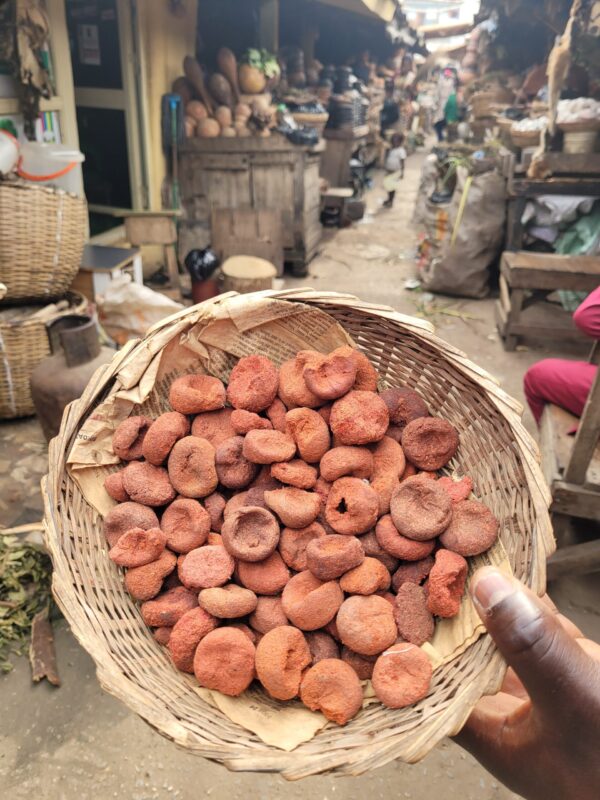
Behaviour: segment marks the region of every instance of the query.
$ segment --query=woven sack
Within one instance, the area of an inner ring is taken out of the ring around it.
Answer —
[[[324,348],[328,327],[334,319],[379,370],[383,386],[407,384],[423,394],[432,412],[450,420],[460,430],[461,446],[451,466],[472,476],[478,495],[500,519],[501,540],[514,574],[540,594],[545,588],[545,559],[554,546],[547,512],[548,494],[539,468],[536,447],[519,420],[520,407],[504,393],[490,377],[459,352],[436,337],[428,323],[395,313],[391,308],[366,304],[351,296],[308,290],[222,296],[176,314],[154,327],[141,343],[131,343],[95,374],[82,397],[67,408],[58,437],[50,444],[50,472],[43,487],[46,499],[45,540],[54,564],[53,590],[75,636],[95,660],[100,683],[165,736],[194,753],[219,762],[233,770],[276,771],[291,780],[321,773],[360,774],[399,758],[412,763],[424,757],[443,737],[457,732],[482,694],[497,692],[506,669],[488,634],[480,635],[459,655],[434,672],[430,694],[415,706],[393,711],[373,702],[342,728],[329,724],[288,753],[237,724],[220,709],[205,701],[194,679],[177,671],[143,622],[137,607],[124,589],[121,571],[108,558],[99,515],[86,499],[66,463],[70,454],[85,446],[85,426],[107,424],[107,407],[122,413],[123,392],[135,402],[127,412],[157,414],[165,410],[169,381],[179,368],[173,361],[173,348],[182,345],[206,356],[197,330],[210,322],[216,347],[248,352],[249,343],[279,363],[289,357],[295,338],[306,338],[306,315],[319,316],[312,328],[315,346]],[[275,707],[281,716],[291,704],[278,704],[258,688],[246,693],[265,715]],[[151,371],[158,364],[171,371],[167,379],[159,378],[140,407],[146,389],[139,382],[145,367]],[[277,333],[285,329],[286,347],[263,333],[260,322],[269,317]],[[222,375],[237,359],[218,359],[214,349],[209,363]],[[100,485],[107,470],[93,468],[89,479]],[[110,397],[121,398],[111,407]]]
[[[87,204],[85,200],[75,195],[22,182],[12,183],[0,181],[0,283],[6,284],[7,292],[0,303],[3,306],[34,300],[54,300],[64,295],[71,285],[79,269],[88,230]]]

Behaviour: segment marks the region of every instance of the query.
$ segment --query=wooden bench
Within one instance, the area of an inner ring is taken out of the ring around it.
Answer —
[[[600,539],[561,547],[562,524],[569,516],[600,522],[600,447],[598,443],[600,435],[600,374],[599,370],[586,403],[581,419],[558,407],[550,404],[545,407],[540,424],[540,442],[542,458],[542,468],[552,494],[551,512],[560,549],[548,561],[548,579],[554,579],[566,575],[587,573],[600,570]],[[591,360],[597,364],[600,356],[600,347],[595,344]]]
[[[500,270],[500,297],[496,304],[496,319],[498,331],[503,339],[505,351],[513,351],[516,347],[519,336],[543,338],[548,341],[585,341],[585,337],[572,322],[571,314],[558,305],[544,302],[549,294],[557,290],[590,292],[600,284],[600,256],[573,256],[522,251],[511,252],[505,251],[502,256]]]

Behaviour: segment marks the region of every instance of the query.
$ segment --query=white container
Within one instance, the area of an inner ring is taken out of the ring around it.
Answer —
[[[76,194],[80,194],[81,183],[78,165],[84,161],[85,157],[79,150],[68,147],[64,145],[48,143],[26,142],[21,147],[21,158],[18,170],[19,175],[26,180],[52,187]]]
[[[19,146],[15,137],[6,130],[0,129],[0,175],[7,175],[16,167],[19,156]]]

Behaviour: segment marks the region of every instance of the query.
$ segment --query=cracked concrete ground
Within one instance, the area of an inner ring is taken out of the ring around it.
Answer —
[[[26,658],[16,659],[14,672],[0,678],[0,796],[41,800],[155,800],[197,800],[200,796],[226,800],[278,798],[311,800],[405,798],[423,800],[508,800],[515,797],[450,740],[445,742],[420,763],[412,766],[394,763],[365,776],[354,778],[316,777],[291,785],[274,775],[229,773],[225,768],[177,749],[99,687],[92,660],[76,641],[63,620],[56,627],[56,645],[63,686],[57,690],[44,683],[33,687]],[[321,254],[312,262],[307,279],[286,279],[286,286],[310,285],[316,288],[353,293],[367,301],[390,305],[403,313],[414,314],[423,306],[423,295],[403,289],[406,278],[414,276],[415,229],[410,222],[423,154],[408,159],[405,181],[392,210],[380,209],[384,194],[377,182],[368,196],[368,214],[365,221],[341,231],[327,231]],[[504,389],[522,402],[522,377],[526,367],[553,351],[538,345],[505,354],[494,328],[492,299],[475,301],[437,297],[428,312],[440,335],[497,377]],[[46,469],[45,443],[36,419],[0,423],[0,525],[10,526],[39,520],[43,512],[38,480]],[[597,581],[590,579],[564,580],[552,586],[552,594],[563,612],[571,617],[590,637],[600,641],[600,624]],[[533,433],[533,421],[527,412],[524,422]]]

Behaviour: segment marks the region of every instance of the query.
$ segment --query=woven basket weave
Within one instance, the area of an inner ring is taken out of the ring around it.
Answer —
[[[23,183],[0,182],[0,282],[6,285],[8,291],[1,302],[2,306],[33,300],[53,300],[64,295],[71,285],[80,265],[88,227],[86,200],[74,195],[44,187]]]
[[[35,368],[51,351],[47,330],[47,325],[64,314],[83,313],[87,307],[88,302],[80,293],[68,293],[66,297],[67,303],[64,308],[57,311],[41,320],[33,315],[43,309],[45,305],[29,306],[21,308],[0,309],[0,419],[5,419],[29,416],[36,413],[30,390],[30,377]]]
[[[519,131],[511,128],[510,132],[513,145],[522,149],[539,145],[542,131]]]
[[[360,774],[398,758],[412,763],[422,758],[445,736],[457,732],[481,695],[497,691],[504,674],[504,664],[488,635],[481,636],[454,660],[435,671],[429,696],[414,706],[394,711],[375,703],[366,707],[346,727],[328,726],[290,753],[271,747],[203,701],[194,688],[194,682],[174,668],[141,619],[138,608],[124,590],[121,573],[107,557],[100,517],[89,505],[64,465],[83,422],[108,395],[121,369],[146,358],[152,339],[198,314],[232,302],[232,295],[224,295],[166,320],[151,331],[141,343],[128,347],[95,374],[82,397],[67,408],[58,437],[50,444],[50,472],[45,482],[46,512],[46,543],[54,564],[54,594],[78,640],[94,658],[100,683],[165,736],[195,753],[222,763],[232,770],[275,771],[292,780],[320,773]],[[387,385],[409,384],[422,394],[432,411],[450,420],[460,431],[461,443],[455,467],[472,476],[478,496],[493,509],[501,524],[501,539],[515,575],[539,593],[544,590],[546,557],[554,547],[547,509],[548,494],[539,469],[535,445],[520,423],[519,406],[501,391],[493,380],[458,351],[435,337],[428,323],[398,314],[388,307],[368,305],[351,296],[305,290],[258,293],[245,298],[270,298],[314,306],[334,318],[368,356]],[[257,688],[252,695],[258,704],[278,705]]]

